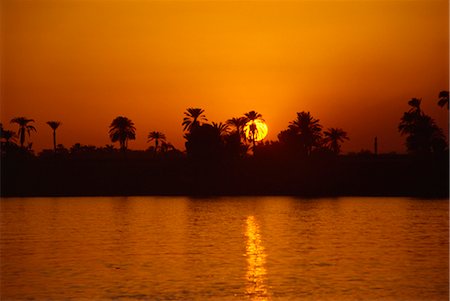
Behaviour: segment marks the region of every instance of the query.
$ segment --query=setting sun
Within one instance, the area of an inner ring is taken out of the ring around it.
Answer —
[[[0,0],[0,300],[118,299],[145,300],[227,300],[268,301],[273,299],[350,300],[449,300],[449,264],[449,165],[449,64],[449,0],[58,0]]]
[[[266,123],[264,121],[260,120],[253,120],[255,121],[250,121],[245,125],[244,130],[247,139],[252,140],[253,130],[251,129],[254,129],[254,133],[255,141],[260,141],[264,139],[267,136],[268,132],[268,127]]]

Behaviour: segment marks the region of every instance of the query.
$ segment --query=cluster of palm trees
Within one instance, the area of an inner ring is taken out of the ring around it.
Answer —
[[[187,140],[186,147],[189,154],[189,149],[188,145],[193,143],[189,140],[210,140],[220,144],[218,147],[226,147],[226,144],[235,144],[236,151],[243,150],[247,151],[250,146],[245,143],[249,142],[255,150],[258,133],[258,128],[255,123],[259,121],[263,122],[262,115],[254,110],[243,114],[243,116],[230,118],[225,122],[212,122],[210,125],[205,115],[205,110],[198,108],[188,108],[184,113],[184,118],[182,122],[183,129],[185,132],[184,138]],[[248,134],[244,131],[248,126]]]
[[[32,132],[36,132],[37,131],[34,125],[30,124],[35,122],[34,119],[30,119],[25,117],[15,117],[10,122],[18,125],[19,127],[17,134],[19,138],[20,147],[23,148],[26,140],[26,136],[30,137]],[[6,145],[16,140],[16,133],[10,130],[4,130],[2,124],[0,124],[1,134],[1,138],[5,139]],[[47,123],[53,131],[53,140],[54,150],[56,153],[56,130],[62,123],[58,121],[48,121]],[[33,143],[28,143],[27,148],[31,149]]]
[[[297,112],[296,119],[290,122],[288,129],[280,132],[278,136],[279,143],[286,145],[307,155],[318,149],[326,149],[338,154],[344,141],[349,139],[348,135],[342,128],[329,128],[323,131],[318,119],[311,116],[310,112]],[[248,147],[247,141],[255,151],[258,133],[257,121],[264,122],[261,114],[255,111],[248,112],[239,117],[230,118],[224,123],[213,122],[209,124],[203,109],[199,108],[188,108],[184,113],[182,124],[185,133],[184,137],[188,140],[197,129],[204,127],[208,127],[212,129],[211,133],[217,135],[219,139],[224,141],[236,138],[240,146],[244,146],[247,151]],[[409,111],[404,113],[399,126],[400,133],[407,136],[406,144],[409,151],[421,150],[425,151],[429,149],[440,148],[445,144],[445,138],[441,129],[435,124],[434,120],[423,112],[420,99],[413,98],[408,104],[412,107]],[[136,129],[132,120],[123,116],[117,116],[110,125],[109,136],[112,142],[118,142],[122,151],[128,150],[128,140],[136,140]],[[17,136],[21,148],[31,149],[33,143],[29,143],[25,148],[26,136],[30,137],[32,132],[36,132],[33,119],[22,117],[15,117],[10,122],[19,126],[17,134],[13,131],[4,129],[0,122],[0,137],[4,140],[6,145],[15,142]],[[167,142],[165,133],[151,130],[148,134],[148,142],[154,142],[154,152],[171,150],[175,148]],[[55,152],[57,151],[56,132],[61,125],[60,121],[48,121],[47,123],[53,132],[53,147]],[[449,108],[449,91],[440,91],[438,105]]]
[[[136,140],[136,129],[134,125],[133,121],[126,117],[118,116],[112,122],[110,126],[109,135],[112,142],[119,142],[120,150],[126,151],[128,147],[128,140]],[[157,153],[159,149],[159,151],[164,152],[174,149],[173,145],[167,142],[165,134],[161,132],[157,131],[151,131],[148,135],[148,142],[155,141],[154,152]]]
[[[278,136],[279,141],[290,149],[301,153],[307,156],[311,155],[314,150],[328,150],[336,154],[340,153],[341,145],[345,140],[349,140],[348,134],[342,128],[329,128],[325,131],[322,131],[323,128],[319,119],[314,118],[309,112],[302,111],[297,113],[296,119],[290,122],[288,129],[281,132]]]
[[[406,145],[409,152],[419,153],[442,152],[446,147],[446,143],[445,136],[441,128],[439,128],[433,119],[425,113],[421,107],[422,100],[417,98],[412,98],[408,103],[410,109],[402,115],[398,128],[399,132],[403,135],[406,135]],[[443,91],[439,94],[440,98],[438,105],[442,107],[446,105],[448,110],[448,104],[449,98],[448,91]]]
[[[261,114],[255,111],[251,111],[243,114],[243,116],[231,118],[224,123],[221,122],[209,124],[202,108],[188,108],[184,114],[185,116],[182,122],[183,129],[185,132],[185,138],[197,128],[206,125],[212,127],[220,138],[232,135],[238,139],[239,144],[244,146],[245,142],[249,142],[253,147],[253,151],[256,147],[256,137],[258,133],[258,129],[255,123],[257,120],[264,121]],[[312,118],[309,113],[298,113],[297,119],[293,121],[289,127],[290,130],[299,132],[300,138],[310,154],[313,145],[315,145],[317,138],[321,131],[321,127],[316,119]],[[128,149],[128,140],[136,140],[136,130],[133,120],[123,116],[117,116],[111,123],[109,127],[109,136],[112,142],[119,142],[120,150],[124,151]],[[24,117],[18,117],[11,120],[11,123],[15,123],[19,126],[18,135],[21,148],[24,148],[27,134],[30,138],[31,132],[36,132],[36,127],[32,124],[35,120]],[[154,153],[167,151],[175,148],[169,143],[167,143],[165,134],[158,131],[151,131],[148,135],[148,142],[154,142]],[[340,144],[344,139],[349,139],[343,130],[331,128],[324,133],[334,151],[339,152]],[[53,132],[53,146],[55,153],[57,150],[56,131],[62,123],[58,121],[48,121],[47,123]],[[7,143],[15,141],[15,132],[1,129],[1,134]],[[249,136],[245,135],[244,127],[249,127]],[[27,147],[31,149],[31,142]]]
[[[313,118],[309,112],[299,112],[296,119],[290,123],[289,128],[278,135],[279,142],[270,142],[267,144],[274,144],[278,143],[282,144],[298,153],[303,153],[308,156],[316,149],[326,149],[336,154],[340,153],[341,145],[345,140],[349,140],[348,134],[340,128],[330,128],[322,132],[322,127],[317,119]],[[188,141],[186,149],[189,151],[188,144],[192,137],[192,133],[198,128],[208,126],[212,127],[217,135],[223,138],[225,144],[231,136],[238,137],[239,144],[246,146],[246,141],[250,144],[254,153],[256,149],[257,145],[258,128],[256,124],[259,121],[264,122],[263,115],[255,111],[251,111],[244,114],[240,117],[235,117],[227,120],[226,123],[215,123],[209,124],[202,108],[188,108],[185,113],[185,116],[182,124],[186,133],[185,137]],[[203,131],[204,140],[217,141],[206,137],[209,132]],[[261,149],[266,145],[262,142]],[[210,133],[215,134],[212,130]],[[246,150],[249,148],[247,144]]]
[[[219,131],[220,134],[223,135],[230,133],[234,127],[234,131],[241,140],[242,138],[245,142],[248,138],[255,147],[256,140],[255,138],[257,134],[258,129],[255,125],[255,121],[258,120],[264,121],[261,114],[255,111],[251,111],[246,113],[245,113],[240,117],[235,117],[227,120],[226,123],[218,122],[220,123],[212,122],[212,126]],[[196,127],[200,126],[208,121],[204,113],[205,111],[200,108],[188,108],[184,114],[185,116],[182,123],[183,130],[187,132],[191,132]],[[244,127],[249,124],[251,136],[247,137],[244,132]]]

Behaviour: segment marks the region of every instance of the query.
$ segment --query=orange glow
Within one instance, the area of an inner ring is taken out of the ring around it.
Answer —
[[[58,142],[68,147],[78,142],[100,146],[111,143],[108,136],[108,126],[116,116],[126,116],[135,122],[137,139],[128,143],[131,150],[148,148],[147,135],[150,131],[161,131],[176,148],[185,149],[181,124],[184,110],[189,107],[202,107],[209,121],[222,122],[252,110],[265,113],[263,117],[271,128],[266,140],[276,140],[278,133],[286,128],[297,112],[308,111],[326,127],[339,127],[347,131],[351,139],[343,145],[343,152],[372,148],[374,136],[378,136],[380,152],[404,150],[404,138],[398,134],[397,125],[411,97],[422,97],[424,111],[435,119],[441,128],[448,132],[448,111],[437,107],[438,92],[448,89],[449,43],[448,0],[388,1],[230,1],[226,0],[212,1],[104,1],[4,0],[0,2],[1,32],[1,121],[6,129],[18,130],[8,122],[15,117],[23,116],[35,119],[37,131],[30,139],[35,150],[52,147],[52,132],[45,122],[58,119],[63,124],[58,130]],[[380,111],[384,117],[380,123]]]
[[[254,216],[248,216],[246,222],[246,231],[247,243],[246,248],[247,264],[247,273],[246,275],[247,279],[246,294],[253,300],[263,301],[264,300],[268,300],[268,293],[266,284],[267,272],[265,266],[266,256],[265,250],[263,246],[258,224]]]
[[[254,132],[255,134],[255,141],[260,141],[264,139],[267,135],[268,133],[268,129],[267,124],[263,121],[259,120],[255,120],[247,123],[244,128],[244,132],[248,140],[252,140],[253,133],[252,130],[253,124],[255,128]]]

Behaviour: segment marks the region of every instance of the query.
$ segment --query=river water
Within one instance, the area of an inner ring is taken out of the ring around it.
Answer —
[[[234,197],[212,198],[164,197],[87,197],[83,198],[2,198],[0,214],[1,300],[31,299],[48,300],[88,299],[151,300],[448,300],[449,288],[449,200],[426,200],[403,198],[341,198],[307,199],[287,197]]]

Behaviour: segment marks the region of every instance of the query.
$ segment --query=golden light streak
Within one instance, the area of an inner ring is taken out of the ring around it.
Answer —
[[[259,232],[259,227],[254,216],[249,216],[246,221],[246,231],[247,243],[246,247],[247,267],[247,271],[246,276],[247,280],[246,293],[252,300],[259,300],[257,301],[269,300],[269,297],[266,284],[265,284],[267,277],[267,272],[265,266],[266,260],[266,256],[265,250],[262,244],[261,236]]]

